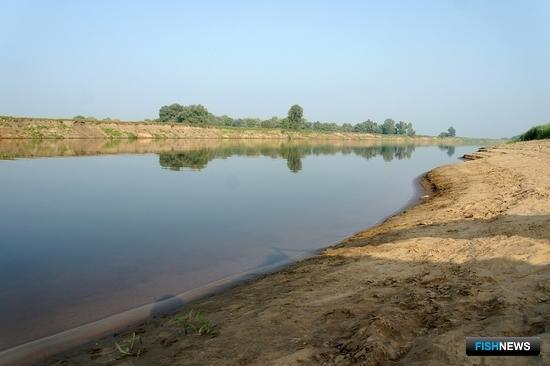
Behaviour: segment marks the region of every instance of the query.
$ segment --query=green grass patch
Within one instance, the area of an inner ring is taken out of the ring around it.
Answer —
[[[525,141],[545,139],[549,139],[550,137],[550,124],[544,124],[546,125],[541,125],[530,128],[530,129],[518,137],[519,142],[520,141]]]
[[[115,342],[116,349],[122,357],[139,357],[145,352],[145,348],[143,346],[142,340],[140,336],[139,336],[134,332],[130,338],[123,339],[121,343]]]
[[[112,128],[102,128],[102,131],[111,139],[119,139],[122,137],[122,133],[119,131]]]
[[[63,131],[67,131],[71,129],[72,128],[67,125],[66,125],[64,121],[60,120],[56,121],[59,123],[57,125],[58,129],[59,129]]]
[[[181,325],[186,335],[187,334],[196,334],[201,335],[215,336],[217,333],[215,329],[201,311],[197,312],[190,310],[189,312],[181,316],[176,317],[175,319],[178,324]]]
[[[44,138],[44,133],[41,131],[48,128],[48,126],[42,125],[29,125],[24,127],[25,130],[29,135],[31,139],[40,139]]]

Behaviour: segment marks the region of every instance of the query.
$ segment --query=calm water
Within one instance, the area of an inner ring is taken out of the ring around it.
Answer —
[[[40,145],[0,144],[1,157],[15,156],[16,160],[0,160],[0,230],[1,234],[0,279],[0,350],[55,333],[201,286],[229,275],[292,259],[337,242],[344,237],[372,225],[403,207],[415,194],[414,178],[436,166],[452,162],[475,147],[332,145],[294,145],[280,142],[244,145],[208,142],[208,146],[187,145],[180,141],[174,146],[146,146],[137,141],[131,147],[107,143],[100,147],[86,146],[87,142],[71,142],[69,147],[51,142]],[[18,158],[22,156],[75,155],[91,155],[72,157]],[[115,155],[92,155],[103,152],[123,152]],[[129,154],[133,151],[150,152],[143,154]]]

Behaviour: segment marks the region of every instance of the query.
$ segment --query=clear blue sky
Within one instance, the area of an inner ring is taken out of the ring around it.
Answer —
[[[126,119],[156,118],[160,105],[176,102],[187,104],[202,103],[213,113],[241,117],[285,115],[290,105],[296,103],[302,105],[309,120],[357,123],[368,118],[380,121],[387,117],[413,122],[419,133],[435,134],[453,124],[460,135],[501,137],[514,135],[537,123],[550,122],[550,1],[281,1],[18,1],[0,2],[0,114],[57,117],[71,117],[78,114]]]

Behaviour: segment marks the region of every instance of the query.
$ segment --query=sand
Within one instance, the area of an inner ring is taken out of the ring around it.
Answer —
[[[131,365],[492,365],[550,365],[550,141],[500,145],[466,156],[470,160],[437,168],[426,175],[426,179],[434,188],[433,194],[419,204],[387,220],[378,226],[352,236],[316,256],[216,295],[189,304],[176,314],[151,320],[122,334],[97,341],[48,360],[45,364],[64,365],[100,364]],[[543,354],[538,357],[466,357],[465,352],[465,336],[505,336],[541,336]],[[177,318],[191,309],[202,310],[217,336],[186,334]],[[113,345],[135,331],[142,337],[145,353],[138,358],[121,356]]]
[[[455,137],[443,138],[427,136],[384,135],[380,134],[341,132],[324,132],[304,130],[298,131],[283,131],[279,129],[253,128],[233,128],[209,126],[194,126],[177,123],[115,121],[82,121],[66,119],[50,119],[0,116],[0,140],[27,140],[31,142],[44,142],[44,140],[69,140],[73,139],[88,140],[79,145],[72,144],[78,150],[90,151],[94,144],[89,141],[94,139],[120,141],[179,139],[191,140],[195,139],[238,140],[306,140],[337,141],[342,140],[392,143],[439,144],[459,144],[465,141],[477,144],[486,140]],[[96,148],[105,148],[106,141],[95,142]],[[13,147],[13,143],[8,141],[7,145]]]

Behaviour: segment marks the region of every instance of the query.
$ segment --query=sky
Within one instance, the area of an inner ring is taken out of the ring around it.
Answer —
[[[453,124],[460,136],[507,137],[516,135],[533,125],[550,121],[550,1],[260,1],[24,1],[0,0],[0,115],[47,117],[72,117],[78,114],[132,120],[158,117],[158,109],[164,104],[204,104],[213,114],[237,117],[259,117],[284,116],[292,104],[300,104],[308,121],[356,123],[369,118],[378,121],[390,118],[412,122],[419,134],[437,134]]]

